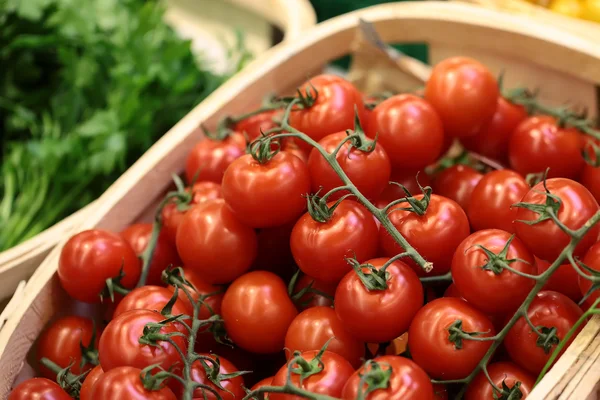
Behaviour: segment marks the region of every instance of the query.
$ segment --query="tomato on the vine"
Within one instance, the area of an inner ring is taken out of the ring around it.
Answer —
[[[421,189],[420,190],[419,184],[423,187],[431,186],[432,182],[428,174],[423,170],[392,170],[390,181],[395,183],[388,183],[386,187],[377,200],[375,204],[378,208],[382,208],[393,201],[406,197],[406,194],[402,188],[397,183],[403,186],[411,193],[419,193]]]
[[[72,400],[71,396],[56,383],[55,382],[45,378],[32,378],[22,382],[14,388],[6,400]]]
[[[566,263],[559,266],[550,277],[542,289],[547,290],[552,290],[564,294],[577,303],[582,299],[582,294],[578,283],[579,275],[574,269],[568,261]],[[551,265],[548,261],[542,260],[536,257],[537,272],[538,276],[548,270]]]
[[[192,286],[185,285],[184,287],[186,288],[194,301],[198,301],[201,295],[203,298],[203,304],[200,304],[198,319],[208,319],[214,314],[220,314],[222,300],[224,295],[221,287],[207,283],[199,277],[199,275],[193,271],[187,268],[183,268],[184,277]],[[192,316],[193,306],[183,289],[178,289],[178,295],[181,302],[184,303]],[[174,293],[175,287],[170,285],[166,287],[170,293]],[[178,315],[174,311],[173,315]]]
[[[220,183],[227,168],[233,161],[246,153],[246,140],[243,134],[236,132],[231,132],[227,137],[222,140],[205,137],[197,143],[187,156],[185,170],[186,178],[188,183],[192,184],[198,181],[210,181]]]
[[[582,260],[585,265],[595,271],[598,271],[600,274],[600,242],[598,242],[589,249]],[[577,275],[579,290],[580,288],[580,295],[585,296],[589,292],[592,287],[592,283],[591,281],[580,276],[574,271],[571,265],[569,265],[570,269]],[[600,292],[596,289],[584,302],[589,306],[600,296]],[[584,270],[583,272],[587,275],[591,275],[589,271]]]
[[[101,366],[99,365],[91,370],[87,375],[82,383],[79,395],[79,400],[94,400],[92,396],[93,387],[100,377],[104,372]]]
[[[466,212],[468,208],[473,191],[484,175],[480,172],[466,165],[459,164],[450,167],[444,170],[436,176],[433,181],[433,191],[437,194],[451,199],[458,203]]]
[[[249,143],[253,141],[269,130],[278,126],[274,119],[280,116],[282,110],[272,110],[268,111],[265,111],[242,120],[235,125],[235,131],[246,135]]]
[[[113,319],[123,314],[128,311],[140,309],[160,312],[171,299],[173,295],[173,291],[161,286],[153,286],[149,285],[140,287],[135,289],[125,296],[119,303],[113,314]],[[178,298],[173,305],[171,312],[172,315],[192,315],[192,309],[185,302]]]
[[[156,389],[147,389],[141,377],[141,370],[137,368],[128,366],[122,366],[110,370],[102,374],[93,386],[91,397],[92,399],[113,400],[133,399],[156,400],[176,400],[177,398],[169,387],[160,387]]]
[[[533,389],[535,378],[526,371],[514,364],[509,362],[497,362],[487,366],[488,373],[492,381],[496,387],[501,388],[505,385],[508,387],[511,393],[515,393],[513,398],[526,398]],[[501,394],[493,388],[482,370],[469,385],[465,395],[465,400],[492,400],[500,398]],[[521,384],[516,388],[517,383]],[[521,396],[517,395],[519,391]]]
[[[303,273],[296,283],[292,294],[296,295],[304,289],[310,286],[310,288],[316,290],[314,291],[308,290],[305,294],[298,299],[295,300],[298,309],[303,310],[313,307],[322,306],[330,307],[333,303],[333,299],[337,287],[337,283],[327,283],[319,281]],[[328,296],[325,296],[317,292],[319,292]]]
[[[251,391],[257,390],[257,389],[265,386],[269,386],[271,385],[273,380],[273,376],[271,376],[266,378],[265,378],[258,382],[254,385],[252,386]]]

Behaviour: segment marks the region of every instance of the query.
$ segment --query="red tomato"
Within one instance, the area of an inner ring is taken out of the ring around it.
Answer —
[[[589,190],[598,202],[600,202],[600,167],[595,168],[587,164],[583,167],[583,171],[580,178],[580,182]]]
[[[521,383],[519,389],[524,399],[528,396],[533,389],[535,378],[519,367],[509,362],[499,362],[488,365],[487,369],[491,379],[497,387],[502,388],[503,384],[512,389],[518,381]],[[498,398],[502,395],[493,388],[482,370],[470,384],[465,394],[465,400],[493,400]]]
[[[451,297],[464,299],[461,293],[459,292],[457,287],[455,283],[451,283],[445,291],[443,297]]]
[[[504,231],[493,229],[488,229],[475,232],[463,241],[457,248],[452,261],[452,277],[458,291],[466,301],[480,310],[488,314],[503,314],[515,311],[525,299],[535,284],[535,280],[518,275],[499,266],[479,245],[499,256],[498,261],[507,264],[514,270],[531,275],[536,275],[537,270],[534,257],[521,240],[514,236],[504,255],[501,255],[512,235]]]
[[[278,277],[272,273],[265,271],[252,271],[236,279],[229,287],[225,293],[222,304],[222,316],[229,336],[235,344],[244,349],[256,353],[273,353],[283,349],[286,333],[290,324],[297,314],[297,310],[288,295],[285,283]]]
[[[167,236],[162,231],[159,235],[155,249],[149,269],[149,272],[146,284],[151,285],[165,285],[161,278],[163,270],[171,266],[179,266],[181,263],[174,244],[170,242]],[[141,256],[146,249],[151,237],[153,228],[153,224],[149,223],[138,223],[130,226],[121,232],[120,234],[130,245],[138,256]]]
[[[433,269],[430,275],[442,275],[450,270],[452,257],[456,248],[470,233],[469,223],[466,215],[462,208],[454,201],[444,197],[433,194],[424,215],[419,215],[414,212],[399,210],[409,204],[403,203],[391,208],[387,215],[392,223],[404,237],[419,253],[426,260],[433,263]],[[380,229],[380,245],[385,255],[392,257],[404,251],[400,246],[385,229]],[[425,272],[407,257],[405,262],[414,268],[418,275],[424,276]],[[423,199],[424,195],[415,195],[415,199],[419,200]]]
[[[345,258],[355,256],[359,262],[375,257],[378,248],[377,237],[378,228],[372,215],[360,204],[351,200],[343,200],[334,211],[332,217],[326,222],[315,221],[309,213],[304,214],[294,226],[291,237],[291,250],[298,267],[306,274],[326,283],[336,283],[352,268],[347,262]],[[328,207],[332,206],[334,202],[329,202]]]
[[[207,283],[228,283],[240,276],[250,268],[257,254],[257,241],[256,234],[253,229],[242,224],[235,216],[223,200],[215,200],[192,207],[186,214],[178,229],[177,240],[177,250],[185,266],[196,273]]]
[[[79,396],[79,400],[94,400],[92,397],[92,393],[93,387],[100,377],[104,372],[101,366],[99,365],[94,367],[85,378],[81,387]]]
[[[306,208],[306,200],[305,195],[309,193],[311,184],[307,165],[297,157],[284,151],[280,151],[270,160],[262,165],[249,154],[245,155],[234,161],[226,171],[224,176],[222,185],[223,197],[237,219],[248,226],[256,228],[274,227],[296,220]]]
[[[321,361],[323,365],[322,371],[307,377],[301,380],[298,373],[292,372],[291,377],[292,384],[305,390],[312,393],[316,393],[337,398],[341,397],[344,386],[348,379],[354,372],[352,365],[343,357],[335,353],[326,350],[321,357]],[[288,372],[288,365],[286,364],[273,376],[272,386],[282,386],[286,383]],[[303,397],[286,394],[272,393],[269,396],[269,400],[301,400]],[[301,357],[310,363],[315,358],[319,352],[318,350],[312,350],[301,353]],[[298,364],[294,364],[292,368],[299,368]]]
[[[446,169],[436,176],[433,183],[433,189],[436,194],[449,198],[455,201],[467,212],[471,196],[475,188],[484,175],[478,171],[468,166],[459,164]]]
[[[452,57],[438,63],[433,69],[425,88],[425,99],[432,104],[441,117],[446,135],[462,138],[477,135],[492,119],[496,110],[499,93],[497,81],[490,71],[482,64],[472,59],[464,57]]]
[[[57,383],[45,378],[32,378],[22,382],[14,388],[6,400],[73,400]]]
[[[131,246],[119,235],[103,230],[96,229],[80,232],[69,239],[61,251],[58,269],[58,276],[62,286],[71,297],[77,300],[88,303],[100,303],[100,294],[105,290],[107,278],[117,278],[122,270],[124,277],[118,282],[126,288],[133,288],[137,283],[141,270],[141,263]]]
[[[288,138],[288,140],[283,140],[282,150],[293,154],[306,163],[308,162],[308,158],[311,148],[301,148],[292,138]]]
[[[583,259],[583,263],[591,269],[596,271],[600,271],[600,242],[595,244],[588,250]],[[580,290],[580,295],[582,296],[586,295],[592,286],[592,282],[578,275],[573,269],[571,265],[569,265],[570,269],[577,275],[578,283]],[[588,297],[585,302],[588,306],[588,307],[592,305],[595,300],[600,297],[600,293],[596,289],[593,294]],[[590,273],[584,270],[583,272],[590,276]]]
[[[286,281],[290,279],[295,269],[295,262],[291,252],[290,241],[291,233],[296,221],[281,226],[269,228],[260,229],[257,234],[258,244],[258,254],[252,266],[252,270],[266,270],[274,273]]]
[[[165,318],[159,312],[139,309],[129,311],[112,320],[103,331],[99,345],[99,359],[105,373],[118,367],[129,366],[142,369],[154,364],[158,364],[164,369],[174,368],[178,371],[182,366],[182,361],[175,347],[167,341],[157,341],[157,345],[139,344],[139,338],[143,336],[143,331],[146,324],[162,322]],[[172,341],[185,353],[187,349],[187,340],[180,336],[171,336]],[[179,331],[175,323],[168,323],[160,329],[159,334],[169,334]]]
[[[367,134],[372,138],[377,137],[378,142],[386,149],[394,168],[403,169],[421,169],[434,162],[442,153],[444,141],[444,131],[440,117],[434,108],[425,100],[412,94],[400,94],[388,98],[375,107],[369,121]]]
[[[462,299],[443,297],[435,300],[425,305],[415,316],[410,326],[408,344],[413,360],[427,372],[432,378],[445,380],[462,379],[470,374],[491,346],[492,341],[484,341],[462,340],[462,348],[458,348],[456,343],[451,342],[449,336],[449,328],[458,321],[462,321],[462,329],[466,332],[485,332],[477,337],[491,337],[495,335],[495,329],[489,318]]]
[[[570,241],[570,237],[565,233],[550,219],[531,225],[519,221],[534,221],[539,218],[540,214],[523,208],[518,208],[515,224],[516,232],[530,250],[538,257],[545,260],[555,260]],[[562,178],[555,178],[546,180],[546,186],[550,193],[561,199],[562,203],[557,213],[558,219],[570,229],[580,229],[600,208],[599,204],[585,187],[574,181]],[[582,255],[596,242],[600,229],[600,225],[595,225],[579,243],[574,252],[574,256]],[[539,183],[530,190],[522,199],[522,203],[539,204],[546,204],[546,196],[543,183]]]
[[[187,156],[185,170],[187,182],[191,184],[198,181],[211,181],[220,183],[227,168],[233,161],[246,153],[246,139],[240,132],[233,132],[228,137],[221,141],[211,139],[206,137],[199,141]]]
[[[263,379],[257,383],[253,386],[252,385],[251,391],[257,390],[258,388],[266,386],[270,386],[272,382],[274,377],[272,376]]]
[[[175,400],[177,399],[173,392],[167,387],[163,387],[157,390],[150,390],[146,389],[140,376],[142,370],[128,366],[122,366],[113,369],[102,374],[94,384],[91,397],[92,399],[113,400],[133,399],[156,400]]]
[[[448,391],[445,385],[439,384],[433,384],[434,394],[434,400],[448,400]]]
[[[471,194],[470,204],[475,205],[467,210],[470,222],[473,230],[492,229],[500,229],[512,233],[516,232],[513,222],[516,218],[517,208],[512,207],[513,204],[518,203],[529,190],[530,188],[524,178],[516,172],[509,170],[498,170],[487,173],[479,182]]]
[[[563,294],[567,296],[577,303],[583,298],[578,284],[579,274],[574,269],[568,261],[562,265],[552,274],[544,287],[544,290],[552,290]],[[536,257],[537,271],[538,275],[548,270],[551,264],[549,262],[540,259]]]
[[[220,314],[222,301],[224,293],[217,293],[223,290],[221,287],[206,283],[193,271],[186,268],[184,268],[184,277],[193,287],[186,286],[192,297],[196,302],[200,296],[212,295],[205,298],[204,301],[205,305],[201,305],[198,316],[199,319],[209,319],[213,314]],[[186,306],[186,308],[193,312],[193,306],[189,299],[182,289],[179,289],[178,294],[179,298]],[[167,288],[171,294],[174,292],[174,286],[168,286]],[[174,311],[173,314],[177,315]],[[213,312],[211,313],[210,308]]]
[[[390,159],[379,140],[372,151],[363,151],[351,146],[350,140],[346,142],[336,155],[336,159],[342,169],[362,194],[369,199],[376,199],[383,191],[388,184],[391,172]],[[315,147],[310,153],[308,161],[312,192],[316,193],[320,190],[324,194],[335,188],[344,185],[341,179],[319,151]],[[332,154],[337,147],[347,136],[346,132],[338,132],[324,137],[319,143],[327,153]],[[349,191],[339,191],[328,197],[329,202],[338,199]]]
[[[236,124],[235,131],[246,135],[249,142],[253,141],[271,129],[280,126],[273,120],[282,114],[280,110],[273,110],[262,112],[244,119]]]
[[[509,141],[512,134],[519,124],[528,117],[527,110],[521,105],[514,104],[499,95],[497,102],[497,107],[492,119],[473,137],[462,138],[461,141],[464,147],[471,151],[493,159],[503,161],[507,159],[508,153]]]
[[[113,315],[113,319],[129,311],[139,309],[156,311],[160,313],[166,304],[170,301],[174,291],[161,286],[144,286],[135,289],[125,296],[119,303]],[[178,298],[173,306],[171,314],[176,315],[183,314],[192,316],[192,311],[188,304]]]
[[[557,292],[549,291],[540,291],[532,302],[527,313],[533,325],[541,329],[547,329],[556,328],[556,335],[559,340],[563,339],[566,334],[583,314],[582,310],[569,298]],[[556,344],[552,344],[546,353],[543,347],[537,345],[538,338],[524,318],[520,318],[510,330],[504,340],[504,344],[512,360],[531,373],[537,376],[551,356]],[[578,335],[575,333],[560,354],[565,351],[570,343]],[[579,329],[583,328],[583,323]]]
[[[375,358],[371,361],[377,362],[383,371],[391,371],[387,388],[376,389],[364,397],[365,400],[432,400],[436,398],[434,395],[434,389],[425,371],[418,365],[409,359],[403,357],[391,355],[386,355]],[[366,390],[367,387],[361,388],[360,386],[361,376],[367,372],[372,370],[372,364],[367,364],[355,372],[348,380],[343,388],[342,399],[347,400],[352,400],[357,399],[360,392]]]
[[[331,296],[331,298],[329,298],[314,292],[308,292],[295,302],[300,310],[304,310],[311,307],[324,306],[329,307],[333,305],[333,299],[338,284],[325,283],[317,280],[303,273],[296,283],[293,294],[297,294],[303,289],[311,285],[311,288]]]
[[[407,331],[413,317],[422,306],[424,297],[422,284],[414,271],[407,265],[400,261],[395,261],[386,269],[387,281],[387,288],[383,290],[368,290],[355,271],[348,272],[340,282],[335,295],[335,310],[345,329],[358,339],[371,343],[378,343],[391,341]],[[377,258],[366,262],[379,270],[390,259],[386,258]],[[362,272],[369,275],[370,271],[363,267]]]
[[[511,167],[516,171],[524,175],[543,172],[549,167],[548,177],[562,177],[574,179],[578,176],[584,166],[585,161],[581,155],[584,143],[581,133],[574,128],[560,128],[555,118],[548,116],[534,116],[527,119],[520,124],[511,136],[509,147],[509,158]]]
[[[431,186],[431,178],[424,171],[410,170],[397,170],[391,172],[390,181],[403,185],[413,195],[422,193],[418,185],[419,182],[422,187]],[[406,197],[406,194],[401,187],[395,184],[389,183],[377,200],[376,205],[377,207],[382,208],[393,201]],[[418,175],[418,184],[417,182],[417,177]]]

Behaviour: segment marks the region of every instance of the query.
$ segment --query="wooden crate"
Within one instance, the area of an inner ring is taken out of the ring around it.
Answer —
[[[462,55],[475,57],[485,63],[496,73],[505,70],[505,87],[522,84],[543,89],[541,96],[548,103],[561,104],[569,100],[587,108],[597,115],[598,105],[597,85],[600,81],[600,48],[594,43],[577,36],[565,33],[553,27],[532,23],[525,25],[505,14],[469,5],[433,1],[429,2],[385,4],[338,17],[305,32],[302,39],[279,45],[222,86],[176,125],[118,180],[104,194],[77,230],[100,228],[119,231],[150,212],[170,184],[172,172],[182,172],[186,154],[202,136],[198,128],[199,122],[213,127],[222,116],[247,111],[248,105],[257,104],[266,93],[285,93],[306,79],[307,74],[319,70],[329,61],[350,52],[359,18],[372,22],[384,41],[389,43],[426,42],[430,47],[430,58],[433,63],[451,55]],[[0,397],[4,398],[24,365],[29,350],[46,323],[62,308],[66,307],[66,296],[60,287],[56,274],[60,251],[69,235],[64,235],[59,243],[32,276],[0,334]],[[595,399],[599,368],[595,361],[598,356],[600,324],[598,318],[593,318],[546,377],[528,399]]]

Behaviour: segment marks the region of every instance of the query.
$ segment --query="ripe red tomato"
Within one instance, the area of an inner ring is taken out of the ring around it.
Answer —
[[[468,207],[473,191],[484,175],[478,171],[466,165],[458,164],[446,169],[434,178],[433,185],[433,189],[436,194],[449,198],[455,201],[467,212]]]
[[[170,300],[173,294],[173,290],[160,286],[144,286],[135,289],[125,296],[119,303],[113,314],[113,319],[118,317],[126,312],[139,309],[156,311],[160,313],[164,307]],[[192,311],[188,304],[178,298],[174,304],[171,313],[173,315],[185,314],[186,315],[192,315]]]
[[[253,229],[241,223],[235,216],[223,200],[215,200],[194,206],[187,212],[178,230],[177,239],[177,250],[185,266],[197,273],[206,283],[228,283],[240,276],[250,268],[257,254],[257,241],[256,234]]]
[[[297,314],[297,310],[288,295],[285,283],[275,274],[265,271],[252,271],[236,279],[229,287],[225,293],[222,304],[222,316],[229,336],[235,344],[244,349],[254,353],[273,353],[283,349],[287,329]]]
[[[45,378],[32,378],[22,382],[14,388],[6,400],[73,400],[57,383]]]
[[[584,166],[585,161],[581,155],[584,143],[581,133],[574,128],[560,128],[555,118],[548,116],[533,116],[522,122],[512,134],[509,146],[509,157],[511,168],[525,176],[530,173],[542,173],[549,167],[548,177],[561,177],[574,179],[578,177]]]
[[[444,131],[441,118],[433,107],[425,100],[417,96],[409,94],[400,94],[388,98],[375,107],[369,121],[367,134],[372,138],[377,137],[378,143],[382,144],[389,156],[393,167],[399,169],[421,169],[436,161],[442,152],[444,141]]]
[[[444,297],[452,297],[464,299],[461,293],[459,292],[457,287],[455,283],[451,283],[447,288],[444,293]]]
[[[568,261],[562,265],[552,274],[544,287],[544,290],[552,290],[563,294],[567,296],[577,303],[583,298],[578,284],[579,274],[574,269]],[[551,265],[548,261],[542,260],[536,257],[537,271],[538,275],[546,271]]]
[[[301,148],[294,140],[294,138],[287,138],[287,140],[284,139],[282,145],[282,150],[287,152],[293,154],[307,164],[308,161],[309,153],[312,147],[310,148]]]
[[[387,388],[376,389],[364,397],[365,400],[432,400],[436,398],[434,395],[434,389],[426,372],[418,365],[409,359],[403,357],[391,355],[384,355],[371,360],[378,363],[383,371],[392,370]],[[341,397],[345,400],[352,400],[357,399],[360,392],[366,390],[366,384],[364,388],[360,387],[361,376],[372,369],[372,364],[366,364],[352,375],[345,384]]]
[[[345,329],[357,339],[371,343],[378,343],[391,341],[407,331],[414,316],[423,305],[424,297],[422,284],[414,271],[407,265],[400,261],[395,261],[386,269],[387,281],[387,288],[383,290],[368,290],[354,270],[347,273],[338,285],[334,299],[335,310]],[[386,258],[377,258],[366,262],[379,270],[390,259]],[[370,271],[363,267],[363,272],[368,275]]]
[[[462,329],[466,332],[485,332],[477,337],[493,337],[496,332],[494,326],[487,316],[473,307],[462,299],[443,297],[435,300],[425,305],[415,316],[410,326],[408,344],[413,360],[427,372],[432,378],[445,380],[462,379],[470,374],[491,346],[492,341],[484,341],[462,340],[462,348],[458,348],[456,343],[451,342],[448,329],[458,321],[462,321]]]
[[[195,302],[202,296],[213,294],[204,299],[205,305],[201,305],[198,316],[198,319],[209,319],[213,314],[220,314],[222,300],[224,295],[221,287],[206,283],[192,270],[184,268],[184,277],[193,287],[186,286]],[[193,312],[193,305],[191,304],[189,299],[182,289],[179,289],[178,294],[179,298],[190,312]],[[174,292],[174,286],[168,286],[167,288],[171,294]],[[212,314],[208,307],[214,312]],[[174,311],[173,315],[177,315]]]
[[[525,299],[535,284],[535,280],[518,275],[499,266],[479,245],[495,254],[500,255],[499,262],[505,263],[515,270],[527,274],[536,275],[537,270],[534,257],[521,240],[517,237],[513,237],[505,255],[501,255],[512,235],[505,231],[494,229],[476,231],[463,241],[457,248],[452,261],[452,277],[458,291],[467,302],[487,314],[504,314],[515,311]]]
[[[104,230],[95,229],[81,232],[70,238],[62,249],[59,261],[58,276],[62,286],[71,297],[77,300],[88,303],[100,303],[100,295],[105,289],[107,279],[119,277],[121,269],[124,275],[119,283],[126,288],[133,288],[137,283],[141,270],[141,263],[131,246],[122,238],[118,235]]]
[[[516,232],[530,250],[539,258],[550,261],[555,260],[570,241],[570,237],[565,233],[550,219],[531,225],[519,221],[534,221],[539,218],[539,214],[524,208],[518,208],[515,224]],[[550,193],[562,200],[562,204],[557,213],[558,219],[570,229],[577,229],[582,227],[600,208],[597,202],[589,191],[582,185],[572,180],[561,178],[555,178],[546,180],[546,186]],[[583,255],[597,240],[600,229],[600,225],[595,225],[579,243],[574,252],[574,256]],[[546,196],[543,183],[539,183],[530,190],[522,199],[522,203],[539,204],[546,204]]]
[[[139,338],[143,336],[143,331],[146,324],[162,322],[165,318],[159,312],[139,309],[126,312],[111,321],[104,330],[100,339],[99,348],[99,359],[105,373],[117,367],[128,366],[142,369],[154,364],[159,364],[165,371],[172,367],[176,371],[182,367],[182,361],[175,347],[167,341],[158,341],[156,346],[139,343]],[[160,329],[159,334],[170,334],[179,331],[176,323],[168,323]],[[172,341],[185,353],[187,349],[187,340],[180,336],[171,336]]]
[[[274,157],[264,164],[259,163],[249,154],[243,156],[231,163],[230,167],[225,172],[222,184],[223,197],[237,219],[249,227],[260,228],[279,226],[296,220],[306,208],[306,200],[304,196],[309,193],[311,184],[307,165],[297,157],[284,151],[280,151]]]
[[[582,260],[584,264],[593,270],[600,271],[600,241],[591,247],[587,252]],[[577,275],[579,290],[580,288],[580,295],[582,296],[586,295],[592,286],[592,282],[578,275],[573,269],[571,265],[569,265],[570,269]],[[592,305],[595,300],[600,297],[600,293],[596,289],[593,294],[588,297],[585,302],[588,306],[588,307]],[[590,275],[585,269],[583,272]]]
[[[339,398],[342,394],[342,390],[348,379],[355,372],[352,366],[346,359],[339,355],[329,351],[325,351],[320,358],[323,365],[322,371],[307,377],[301,380],[298,373],[292,372],[291,377],[292,384],[309,392]],[[272,386],[282,386],[286,383],[288,372],[288,365],[286,364],[273,376]],[[272,393],[269,396],[269,400],[299,400],[303,397],[286,394]],[[310,363],[318,354],[320,350],[312,350],[301,353],[301,357]],[[298,364],[294,364],[292,368],[299,368]]]
[[[497,387],[502,388],[503,383],[507,386],[512,389],[518,381],[520,383],[519,389],[524,399],[528,396],[533,389],[535,378],[526,371],[516,365],[509,362],[498,362],[486,366],[491,379]],[[470,384],[465,394],[465,400],[493,400],[498,398],[501,394],[494,389],[482,370]]]
[[[593,167],[587,164],[586,164],[583,169],[580,179],[580,181],[592,194],[599,203],[600,201],[600,167]]]
[[[93,387],[100,377],[104,372],[101,366],[99,365],[94,367],[85,378],[81,387],[79,396],[79,400],[93,400],[92,395]]]
[[[410,170],[396,170],[391,172],[390,181],[403,185],[413,195],[421,193],[421,190],[418,185],[419,183],[422,187],[431,186],[431,178],[424,171]],[[388,184],[375,203],[377,207],[382,208],[393,201],[406,197],[406,194],[399,185],[389,183]],[[418,176],[418,184],[417,181],[417,174]]]
[[[326,283],[336,283],[352,268],[344,258],[356,256],[359,262],[375,257],[378,248],[377,237],[378,228],[372,215],[360,204],[351,200],[343,200],[334,211],[332,217],[326,222],[315,221],[309,213],[304,214],[297,222],[293,229],[291,237],[291,250],[298,267],[306,274]],[[329,202],[328,207],[332,206],[334,202]]]
[[[445,385],[439,384],[433,384],[434,394],[434,400],[448,400],[448,391]]]
[[[233,132],[223,140],[215,140],[205,137],[197,143],[187,156],[185,170],[187,182],[191,184],[197,181],[211,181],[220,183],[227,168],[233,161],[246,153],[246,140],[243,134],[237,132]]]
[[[496,110],[499,91],[497,81],[490,71],[482,64],[475,60],[464,57],[452,57],[438,63],[433,69],[425,88],[425,99],[432,104],[441,117],[446,135],[462,138],[477,135],[492,119]]]
[[[511,206],[520,201],[530,188],[524,178],[516,172],[509,170],[498,170],[487,173],[479,182],[471,194],[470,204],[475,205],[467,210],[470,222],[473,230],[492,229],[500,229],[511,233],[515,232],[514,222],[518,209]]]
[[[311,285],[311,288],[326,294],[332,298],[329,298],[314,292],[308,292],[301,297],[296,302],[298,309],[303,310],[313,307],[321,306],[330,307],[333,305],[333,299],[338,284],[325,283],[317,280],[303,273],[296,283],[293,294],[297,294],[303,289]]]
[[[557,292],[549,291],[540,291],[532,302],[527,313],[533,325],[539,328],[544,327],[548,329],[556,328],[556,335],[561,341],[583,313],[579,306],[567,297]],[[504,344],[512,360],[531,373],[537,376],[549,359],[556,345],[554,342],[545,353],[544,348],[537,345],[538,338],[524,318],[520,318],[510,330],[504,340]],[[561,353],[565,351],[570,343],[576,337],[576,333],[564,348]],[[583,323],[579,329],[583,328]]]
[[[509,141],[512,134],[519,124],[528,117],[527,110],[521,105],[514,104],[499,95],[496,110],[492,118],[475,136],[460,139],[464,147],[471,151],[496,160],[503,161],[507,159],[508,155]]]
[[[149,269],[149,272],[146,284],[151,285],[165,285],[161,278],[163,271],[170,266],[179,266],[181,262],[174,245],[162,231],[159,235],[155,249]],[[153,224],[149,223],[140,223],[129,226],[119,234],[127,241],[138,256],[141,256],[145,250],[151,237],[153,228]]]
[[[390,159],[380,141],[376,143],[374,149],[370,151],[362,151],[351,146],[350,141],[346,142],[336,155],[336,159],[342,169],[362,194],[369,199],[376,199],[383,191],[388,184],[391,172]],[[341,179],[317,149],[313,148],[310,154],[308,161],[312,192],[315,193],[320,190],[324,194],[337,187],[344,185]],[[345,131],[324,136],[319,142],[326,152],[331,154],[347,135]],[[339,191],[328,197],[329,202],[337,199],[350,192],[346,191]]]
[[[450,270],[452,257],[456,248],[470,233],[469,223],[466,215],[462,208],[454,201],[444,197],[433,194],[426,211],[422,216],[414,212],[399,210],[409,204],[403,203],[391,208],[387,215],[392,223],[404,237],[419,253],[426,260],[433,263],[433,269],[429,275],[442,275]],[[380,229],[380,245],[384,254],[390,257],[394,256],[404,251],[400,246],[385,229]],[[425,272],[415,264],[412,259],[406,258],[405,262],[415,270],[419,276],[424,276]],[[423,199],[424,195],[415,195],[415,199],[419,200]]]
[[[271,386],[272,382],[274,377],[272,376],[265,378],[260,381],[253,386],[252,385],[251,391],[253,391],[261,387],[267,386]]]
[[[128,366],[122,366],[110,370],[102,374],[94,384],[91,397],[92,399],[115,400],[129,399],[160,400],[176,400],[177,398],[169,387],[163,387],[157,390],[150,390],[146,389],[140,376],[142,370]]]
[[[37,345],[37,355],[38,359],[47,358],[64,368],[72,364],[70,371],[74,374],[80,374],[94,367],[88,363],[81,367],[82,356],[80,346],[88,347],[94,335],[94,326],[93,321],[87,318],[73,315],[62,317],[51,323],[49,327],[40,335]],[[40,365],[41,376],[51,379],[56,379],[56,374],[42,365]],[[98,331],[96,333],[94,347],[97,348],[100,335]]]
[[[288,328],[285,340],[285,350],[288,361],[295,351],[304,352],[310,350],[320,350],[328,340],[335,338],[328,345],[327,350],[339,354],[356,367],[360,366],[365,354],[365,350],[364,343],[352,336],[345,328],[343,324],[338,318],[334,309],[330,307],[324,307],[320,306],[310,308],[297,315]]]
[[[236,124],[235,131],[246,135],[249,142],[253,141],[269,130],[278,126],[280,126],[273,120],[282,114],[280,110],[272,110],[263,112],[244,119]]]

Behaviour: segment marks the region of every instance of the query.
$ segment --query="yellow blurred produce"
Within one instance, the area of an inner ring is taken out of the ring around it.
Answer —
[[[600,22],[600,0],[583,0],[582,3],[582,8],[581,12],[580,17],[584,19],[596,22]]]
[[[582,2],[579,0],[553,0],[549,8],[551,10],[564,15],[572,17],[579,18],[582,16],[583,6]]]

